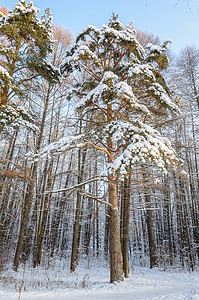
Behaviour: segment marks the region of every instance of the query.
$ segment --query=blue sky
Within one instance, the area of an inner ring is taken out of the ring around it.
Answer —
[[[53,14],[55,24],[62,26],[72,32],[74,36],[85,27],[88,25],[94,25],[98,28],[107,23],[113,12],[120,15],[119,20],[125,25],[134,20],[135,27],[145,31],[150,32],[160,37],[161,41],[168,39],[172,39],[173,41],[171,48],[176,53],[187,45],[194,45],[199,47],[199,0],[99,0],[101,1],[90,0],[33,0],[34,4],[43,12],[48,6]],[[1,0],[0,5],[8,6],[8,9],[12,9],[17,0]],[[187,1],[190,3],[188,8]]]

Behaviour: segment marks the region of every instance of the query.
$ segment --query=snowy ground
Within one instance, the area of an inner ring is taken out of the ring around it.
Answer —
[[[70,274],[63,262],[59,262],[56,266],[51,266],[45,270],[41,267],[34,269],[26,267],[23,287],[20,300],[32,299],[33,300],[77,300],[81,299],[88,300],[132,300],[141,299],[145,300],[150,299],[156,300],[160,299],[171,300],[180,300],[199,299],[199,272],[195,272],[191,273],[172,270],[162,271],[155,269],[151,270],[147,268],[134,268],[131,272],[130,278],[121,283],[109,284],[109,272],[104,264],[95,262],[89,265],[84,264],[80,265],[75,274]],[[18,299],[23,273],[23,267],[17,273],[10,270],[5,270],[0,273],[0,300],[11,300]]]

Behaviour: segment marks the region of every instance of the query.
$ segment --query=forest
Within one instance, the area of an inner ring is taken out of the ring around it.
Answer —
[[[20,0],[10,12],[3,6],[0,13],[0,269],[11,266],[15,272],[21,265],[33,268],[47,265],[54,260],[63,259],[70,272],[75,272],[80,260],[108,262],[110,270],[110,283],[117,282],[129,277],[130,265],[161,269],[176,268],[192,272],[198,268],[199,258],[199,165],[198,141],[199,137],[199,95],[198,90],[199,68],[199,48],[192,46],[185,46],[178,55],[171,53],[170,40],[161,42],[154,34],[140,31],[130,23],[124,26],[119,20],[119,16],[114,13],[100,29],[89,25],[74,38],[71,32],[53,24],[49,8],[42,17],[38,17],[39,10],[33,3]]]

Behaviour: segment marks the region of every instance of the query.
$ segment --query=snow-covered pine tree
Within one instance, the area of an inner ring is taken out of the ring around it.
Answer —
[[[5,14],[0,14],[0,134],[3,129],[13,127],[16,131],[24,127],[35,130],[38,129],[35,125],[35,115],[31,109],[33,105],[31,102],[30,91],[33,86],[33,79],[42,77],[48,80],[49,86],[57,80],[59,74],[58,69],[54,68],[49,62],[49,54],[53,51],[54,41],[52,27],[52,16],[48,9],[42,17],[38,18],[39,9],[31,1],[28,5],[25,0],[20,0],[15,5],[14,9]],[[14,269],[17,270],[19,263],[20,256],[22,252],[28,224],[34,188],[34,179],[38,165],[34,162],[31,174],[32,180],[27,184],[22,211],[20,229],[14,261]],[[48,105],[48,98],[45,105],[36,147],[40,149],[46,113]]]
[[[91,125],[81,137],[73,138],[71,143],[75,144],[81,140],[77,147],[89,145],[106,153],[108,165],[108,185],[109,201],[111,205],[110,216],[110,282],[123,280],[123,271],[120,238],[117,187],[119,178],[126,175],[133,166],[142,164],[147,162],[165,171],[168,165],[177,165],[178,159],[168,140],[164,139],[159,132],[151,126],[151,118],[155,115],[167,115],[168,110],[177,114],[180,110],[171,99],[169,94],[169,90],[163,77],[159,70],[166,69],[168,62],[166,53],[169,42],[164,42],[162,46],[148,45],[145,49],[139,43],[136,38],[135,30],[129,26],[125,27],[120,23],[117,16],[113,15],[108,24],[99,29],[93,26],[88,26],[77,36],[75,44],[66,52],[66,59],[61,68],[61,72],[67,76],[72,75],[77,78],[82,73],[86,79],[78,88],[78,95],[80,99],[78,106],[83,112],[84,117],[89,115]],[[58,151],[64,151],[71,147],[70,138],[66,138],[48,148],[43,150],[43,154],[49,150],[53,152]],[[77,88],[71,91],[73,98],[77,93]]]
[[[0,13],[0,130],[1,132],[5,125],[12,126],[15,128],[22,126],[27,126],[35,122],[33,114],[24,109],[24,105],[29,89],[29,85],[32,79],[39,75],[51,81],[57,79],[57,70],[52,67],[46,60],[47,56],[52,50],[53,43],[52,26],[52,14],[47,9],[41,20],[37,17],[39,10],[33,3],[32,0],[28,5],[25,0],[20,0],[15,5],[14,9],[6,14]],[[34,126],[31,127],[35,130]]]

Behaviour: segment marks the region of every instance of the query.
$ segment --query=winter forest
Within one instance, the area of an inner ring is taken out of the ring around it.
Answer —
[[[140,267],[163,270],[197,271],[199,262],[199,156],[198,146],[199,136],[199,97],[198,90],[199,68],[199,48],[186,45],[177,56],[170,49],[171,40],[162,41],[152,33],[141,32],[133,23],[123,25],[118,15],[113,14],[101,28],[89,25],[75,37],[62,27],[55,26],[49,8],[40,18],[38,8],[31,2],[18,0],[12,11],[1,6],[0,20],[0,273],[9,270],[15,274],[21,267],[24,273],[39,267],[50,270],[57,261],[62,261],[69,273],[74,273],[82,261],[87,265],[104,264],[108,270],[110,283],[121,282],[130,277],[131,269]]]

